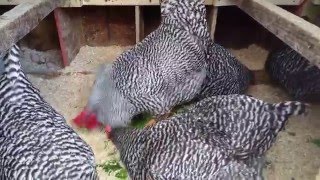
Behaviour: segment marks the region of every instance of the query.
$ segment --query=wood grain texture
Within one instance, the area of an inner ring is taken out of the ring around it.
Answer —
[[[78,53],[81,47],[82,33],[82,28],[80,10],[78,9],[74,9],[58,8],[54,10],[54,12],[57,28],[59,39],[60,45],[63,61],[63,65],[66,66],[70,64],[70,63],[75,57]]]
[[[82,5],[82,1],[84,0],[64,0],[62,4],[61,3],[61,7],[81,7]],[[18,5],[22,3],[27,2],[31,3],[35,1],[33,0],[0,0],[0,5]],[[56,0],[58,1],[60,0]]]
[[[0,54],[1,54],[8,50],[12,45],[16,43],[37,26],[41,20],[42,20],[51,12],[57,7],[61,5],[62,0],[54,0],[56,1],[48,0],[35,0],[32,2],[26,2],[18,5],[9,11],[0,16]]]
[[[210,11],[209,19],[210,35],[213,40],[214,40],[215,33],[217,20],[218,14],[218,7],[213,6]]]
[[[159,0],[83,0],[83,5],[106,5],[125,6],[135,6],[155,5],[159,5]],[[207,5],[222,6],[229,6],[236,5],[237,1],[238,0],[205,0],[205,4]],[[297,5],[301,3],[300,0],[264,0],[279,5]]]
[[[287,11],[264,0],[239,0],[238,8],[240,8],[249,15],[261,24],[267,29],[292,48],[298,52],[312,63],[320,67],[320,28]]]
[[[136,43],[140,42],[144,37],[144,24],[143,7],[141,6],[135,6],[135,25],[136,39]]]

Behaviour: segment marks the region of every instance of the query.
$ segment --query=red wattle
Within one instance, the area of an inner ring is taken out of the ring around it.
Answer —
[[[74,124],[79,127],[82,128],[92,129],[96,128],[99,124],[99,123],[95,115],[95,114],[85,112],[87,111],[82,111],[77,117],[73,119]]]
[[[112,126],[106,125],[105,128],[105,132],[107,136],[107,138],[110,138],[110,134],[112,130],[111,127]]]

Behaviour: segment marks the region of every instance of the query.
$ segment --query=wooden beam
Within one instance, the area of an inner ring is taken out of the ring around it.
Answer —
[[[85,5],[107,6],[146,6],[150,5],[152,6],[159,5],[159,0],[83,0],[82,4]],[[229,6],[236,5],[237,1],[238,0],[205,0],[205,4],[207,5],[222,6]],[[299,5],[301,1],[297,0],[265,0],[278,5]]]
[[[65,3],[60,7],[81,7],[82,5],[82,1],[84,0],[65,0]]]
[[[300,0],[263,0],[269,2],[276,5],[299,5],[303,2]],[[237,5],[237,1],[239,0],[216,0],[214,4],[216,6],[228,6]]]
[[[239,0],[238,7],[240,8],[249,15],[261,24],[267,29],[274,34],[283,41],[306,58],[312,63],[320,67],[320,28],[287,11],[264,0]]]
[[[135,6],[135,25],[136,39],[136,43],[140,42],[144,37],[144,21],[142,12],[142,8],[144,7],[140,6]]]
[[[28,2],[29,3],[31,3],[35,1],[33,0],[0,0],[0,5],[17,5]],[[64,3],[61,4],[61,7],[81,7],[82,5],[82,1],[84,0],[65,0]]]
[[[214,40],[214,36],[215,32],[217,19],[218,13],[218,7],[213,6],[210,11],[209,19],[210,35],[213,40]]]
[[[60,46],[62,57],[64,67],[68,66],[78,53],[81,47],[82,33],[82,28],[80,10],[76,8],[76,9],[75,9],[58,8],[54,10],[54,14],[56,23]]]
[[[138,6],[159,5],[159,0],[66,0],[65,4],[61,6],[64,7],[80,7],[83,5],[87,5],[106,6]],[[236,5],[237,1],[238,0],[205,0],[205,4],[207,5],[222,6],[231,6]],[[300,0],[265,0],[267,1],[277,5],[298,5],[301,3]],[[33,0],[0,0],[0,5],[17,5],[22,3],[23,2],[33,2]],[[313,1],[317,1],[319,0],[315,0]]]
[[[83,5],[95,5],[116,6],[152,6],[158,5],[160,4],[159,0],[83,0]],[[205,0],[205,4],[210,5],[212,5],[214,0]]]
[[[51,12],[62,3],[62,0],[35,0],[32,2],[26,2],[18,5],[9,11],[0,16],[0,54],[1,54],[8,50],[12,45],[16,43],[37,26],[42,19],[43,19]]]
[[[23,3],[23,1],[21,0],[0,0],[0,4],[3,5],[17,5]]]
[[[318,5],[320,5],[320,0],[313,0],[313,2],[312,0],[313,4]]]

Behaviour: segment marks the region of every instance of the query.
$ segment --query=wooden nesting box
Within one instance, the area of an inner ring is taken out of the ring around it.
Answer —
[[[66,67],[70,63],[78,52],[82,44],[81,29],[81,21],[79,13],[79,8],[85,6],[130,6],[134,7],[135,19],[135,41],[138,42],[145,36],[144,18],[142,15],[143,7],[148,6],[159,6],[159,0],[53,0],[0,0],[0,5],[16,5],[13,9],[3,14],[0,19],[0,35],[1,39],[0,46],[0,53],[4,52],[34,29],[49,13],[54,12],[55,21],[58,33],[60,47],[63,59],[63,63]],[[217,16],[219,7],[224,6],[237,6],[280,39],[305,57],[311,62],[320,66],[320,29],[314,25],[291,13],[279,7],[278,5],[297,6],[303,4],[303,0],[204,0],[209,9],[209,26],[212,38],[214,38]],[[313,0],[313,3],[319,4],[319,0]],[[71,10],[70,7],[77,7],[78,10]]]

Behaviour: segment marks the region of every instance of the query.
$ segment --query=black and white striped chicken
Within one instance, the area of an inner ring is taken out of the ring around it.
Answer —
[[[201,88],[201,91],[197,97],[197,99],[200,99],[212,96],[219,95],[240,94],[244,94],[248,88],[250,84],[254,82],[253,72],[250,70],[225,48],[211,40],[208,46],[208,52],[206,77]]]
[[[160,119],[168,115],[174,106],[196,99],[198,100],[205,97],[224,94],[242,94],[247,88],[252,78],[251,72],[225,49],[211,40],[207,31],[206,12],[203,0],[166,0],[161,3],[162,22],[158,28],[132,49],[128,50],[118,57],[113,65],[105,65],[100,68],[96,76],[96,80],[86,108],[75,120],[77,125],[90,127],[89,122],[87,117],[93,114],[97,116],[99,121],[103,124],[125,126],[129,123],[133,116],[144,112],[148,112],[155,115]]]
[[[51,107],[40,95],[38,90],[28,80],[22,70],[20,64],[20,50],[18,46],[14,45],[5,55],[0,63],[4,64],[4,71],[1,76],[0,83],[0,179],[23,179],[27,180],[36,179],[46,180],[53,179],[74,179],[72,180],[86,179],[91,180],[98,179],[95,164],[94,155],[91,149],[67,124],[64,118]]]
[[[280,49],[272,52],[269,55],[265,65],[265,69],[269,74],[272,80],[278,83],[283,87],[284,87],[291,97],[292,96],[295,100],[299,100],[311,102],[320,102],[320,68],[316,66],[311,64],[310,62],[288,46]]]
[[[200,92],[203,81],[206,76],[206,62],[208,41],[210,37],[207,30],[206,11],[203,0],[164,0],[161,4],[161,12],[162,20],[160,26],[134,47],[121,54],[112,65],[105,65],[100,67],[93,90],[85,110],[86,114],[96,114],[100,122],[114,126],[126,126],[130,121],[133,116],[145,112],[149,112],[157,116],[157,118],[167,115],[174,106],[192,99]]]
[[[132,179],[235,179],[262,179],[263,156],[276,139],[277,135],[284,127],[290,117],[302,114],[306,112],[306,104],[292,101],[271,104],[246,95],[222,95],[204,99],[196,104],[184,113],[178,114],[166,120],[161,121],[153,126],[144,129],[124,128],[118,128],[108,127],[106,130],[108,136],[120,152],[120,157],[127,169],[129,174]]]

